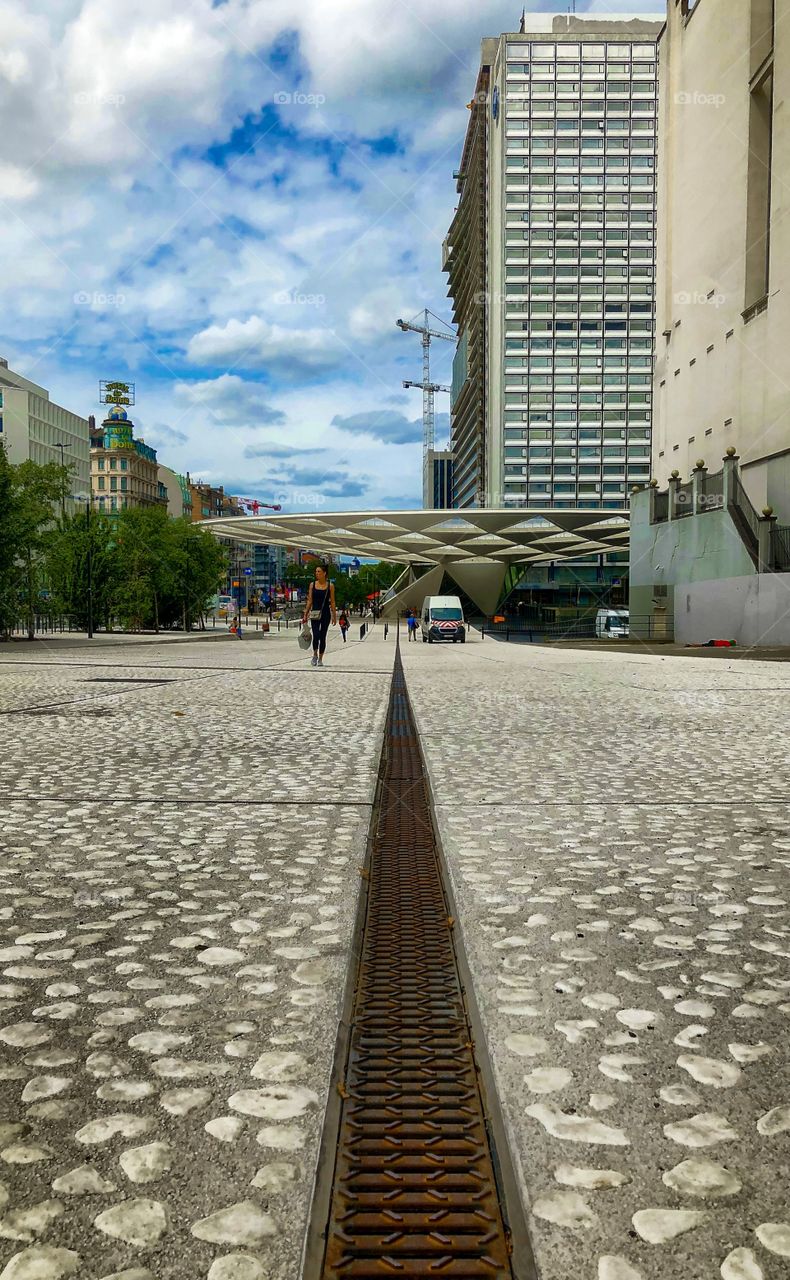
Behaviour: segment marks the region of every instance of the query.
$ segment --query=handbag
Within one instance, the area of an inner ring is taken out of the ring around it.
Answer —
[[[321,609],[312,609],[309,613],[309,621],[318,621],[321,619],[323,610]]]
[[[300,629],[298,636],[298,643],[301,650],[306,650],[312,647],[312,630],[306,622]]]

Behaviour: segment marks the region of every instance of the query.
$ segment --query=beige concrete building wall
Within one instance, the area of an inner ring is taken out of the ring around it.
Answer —
[[[5,444],[10,462],[16,464],[28,460],[41,464],[52,463],[61,464],[61,451],[57,446],[58,442],[64,444],[63,461],[72,467],[71,491],[75,494],[86,494],[90,491],[89,432],[87,420],[51,401],[47,390],[0,364],[0,420],[2,424],[0,439]],[[67,498],[67,510],[74,511],[77,505]]]
[[[668,0],[668,23],[660,42],[660,103],[657,324],[654,399],[653,472],[662,485],[673,468],[686,478],[699,457],[716,470],[727,447],[734,446],[741,458],[744,485],[758,509],[769,501],[783,522],[790,522],[790,263],[790,222],[787,218],[790,176],[790,126],[786,102],[790,81],[790,0],[775,0],[773,56],[766,31],[772,0],[699,0],[689,13],[683,0]],[[772,152],[770,166],[770,234],[767,288],[759,286],[760,256],[765,247],[760,211],[768,174],[766,136],[758,115],[773,57]]]

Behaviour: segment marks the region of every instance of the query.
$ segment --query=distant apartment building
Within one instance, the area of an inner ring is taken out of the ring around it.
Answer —
[[[52,463],[69,465],[72,469],[71,489],[73,494],[88,494],[90,487],[90,448],[88,420],[51,401],[47,389],[10,370],[6,359],[0,359],[0,442],[4,443],[10,461],[15,464],[28,460],[41,464]],[[67,511],[76,509],[71,497],[66,497]]]
[[[103,422],[91,431],[90,466],[91,491],[98,510],[111,514],[121,510],[148,507],[156,505],[167,505],[167,491],[159,480],[156,450],[134,435],[134,425],[121,404],[111,404]]]
[[[790,84],[790,0],[668,0],[667,24],[659,43],[660,117],[656,344],[652,486],[632,496],[630,588],[633,633],[672,635],[684,643],[724,637],[746,644],[790,644],[790,381],[787,373],[790,344],[790,224],[787,213],[790,184],[790,131],[785,104]]]
[[[233,597],[239,607],[247,607],[254,593],[255,561],[255,545],[233,537],[222,537],[218,540],[224,545],[228,553],[228,570],[224,590]],[[186,478],[191,498],[191,518],[194,523],[222,516],[241,516],[245,514],[245,508],[238,497],[226,493],[223,486],[215,486],[202,481],[194,481],[187,472]]]
[[[269,599],[275,600],[278,587],[283,583],[287,557],[286,548],[267,544],[252,544],[252,587],[259,602],[263,602]]]
[[[451,389],[452,428],[451,446],[454,456],[453,506],[486,506],[486,424],[487,310],[485,298],[487,284],[488,142],[490,125],[489,98],[491,68],[496,58],[498,41],[485,38],[482,42],[480,69],[473,98],[468,105],[471,112],[459,168],[455,173],[459,203],[443,249],[443,265],[449,277],[449,291],[458,338],[453,365]]]
[[[159,483],[163,485],[166,493],[168,514],[175,519],[185,517],[192,520],[192,492],[186,476],[176,472],[172,469],[159,463],[158,468],[158,475]]]
[[[429,477],[431,485],[430,505],[435,509],[445,509],[453,507],[454,465],[454,456],[451,450],[429,450],[427,461]]]
[[[655,230],[656,42],[661,23],[641,18],[525,15],[521,31],[483,40],[481,66],[457,179],[460,199],[443,254],[458,332],[451,407],[455,506],[625,509],[629,485],[649,478]]]
[[[246,513],[239,499],[230,494],[226,494],[223,486],[214,486],[202,481],[193,481],[187,472],[186,478],[191,497],[191,518],[194,522],[221,516],[240,516]]]

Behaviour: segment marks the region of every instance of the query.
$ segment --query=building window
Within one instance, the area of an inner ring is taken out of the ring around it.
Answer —
[[[110,485],[111,491],[117,491],[118,484],[117,477],[113,476],[111,478]]]
[[[773,117],[773,56],[774,0],[751,0],[750,55],[750,87],[745,257],[746,265],[746,280],[744,305],[747,310],[766,296],[769,283],[771,177]]]
[[[104,476],[98,478],[98,488],[100,491],[105,489],[106,484]]]
[[[98,469],[103,471],[105,468],[105,459],[101,456],[97,461]]]
[[[115,470],[117,466],[117,459],[115,458],[111,458],[110,461],[110,468],[111,470]]]

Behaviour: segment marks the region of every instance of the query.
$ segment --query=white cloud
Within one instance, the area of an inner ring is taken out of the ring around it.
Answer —
[[[230,426],[238,430],[245,428],[256,428],[284,423],[285,415],[282,410],[274,407],[264,397],[264,388],[259,384],[246,381],[237,375],[224,374],[217,378],[177,384],[175,394],[202,415],[218,425]]]
[[[339,367],[344,358],[343,348],[329,328],[288,329],[271,323],[254,314],[244,321],[230,320],[223,326],[212,325],[194,335],[187,346],[188,359],[197,364],[227,364],[261,368],[286,380],[329,372]]]
[[[0,162],[0,191],[4,200],[25,201],[38,192],[40,184],[37,178],[31,173],[14,164]]]

